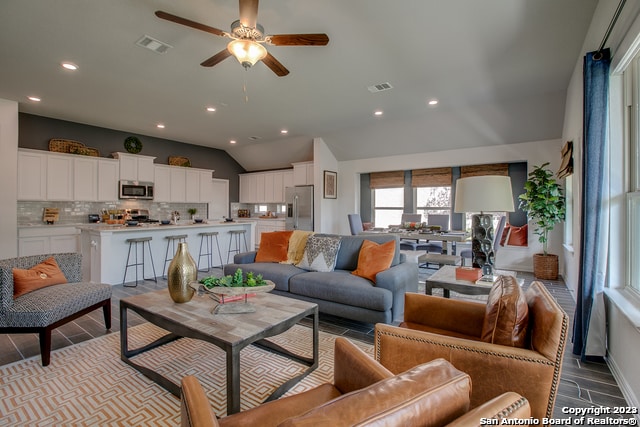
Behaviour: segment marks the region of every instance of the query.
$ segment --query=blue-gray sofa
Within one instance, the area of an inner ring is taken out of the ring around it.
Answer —
[[[342,236],[334,272],[318,272],[308,271],[289,264],[255,262],[256,251],[234,255],[234,263],[225,265],[224,270],[225,275],[233,274],[239,267],[245,272],[254,272],[275,283],[275,287],[272,293],[298,299],[318,303],[319,312],[372,324],[380,322],[389,323],[402,320],[404,308],[404,293],[409,292],[417,292],[418,282],[418,270],[415,264],[407,263],[404,255],[399,252],[399,240],[397,236],[383,235],[369,235],[365,236]],[[375,283],[367,279],[351,274],[357,267],[360,248],[365,239],[378,243],[384,243],[392,240],[396,241],[394,257],[390,268],[377,274]]]

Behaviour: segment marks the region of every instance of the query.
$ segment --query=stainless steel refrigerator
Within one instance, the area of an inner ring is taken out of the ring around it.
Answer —
[[[286,230],[301,230],[314,231],[313,185],[302,186],[288,187],[285,190],[285,198],[287,207]]]

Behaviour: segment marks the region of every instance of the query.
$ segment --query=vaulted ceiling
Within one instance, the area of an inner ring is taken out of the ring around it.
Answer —
[[[293,161],[309,160],[312,138],[322,137],[339,161],[458,148],[561,138],[566,89],[598,0],[322,0],[262,0],[257,18],[267,34],[326,33],[331,41],[324,47],[267,46],[268,51],[291,71],[289,75],[279,78],[261,62],[246,70],[232,57],[209,69],[198,64],[225,48],[229,40],[157,18],[153,12],[161,10],[228,31],[231,23],[238,18],[238,0],[55,0],[3,0],[0,4],[0,97],[19,101],[19,111],[227,150],[247,170],[287,167]],[[145,35],[171,45],[163,55],[135,45]],[[372,94],[367,87],[388,82],[393,88]],[[65,60],[79,65],[76,71],[68,72],[59,65]],[[27,100],[30,95],[40,96],[40,103]],[[432,98],[440,101],[435,107],[427,104]],[[216,107],[216,112],[205,111],[208,106]]]

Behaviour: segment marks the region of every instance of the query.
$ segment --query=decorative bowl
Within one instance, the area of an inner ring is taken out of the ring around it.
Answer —
[[[198,224],[203,223],[203,219],[194,219],[194,222]]]
[[[257,293],[268,292],[275,288],[275,283],[266,279],[267,285],[248,287],[228,287],[220,286],[208,288],[198,282],[193,282],[189,285],[200,295],[204,293],[209,294],[212,299],[215,299],[214,295],[231,296],[253,294]],[[248,302],[246,297],[243,301],[229,302],[223,304],[217,303],[213,308],[211,312],[214,314],[231,314],[255,312],[257,308],[252,304]]]
[[[167,225],[171,223],[171,221],[169,220],[162,220],[160,221],[162,225]]]
[[[138,225],[138,221],[135,221],[131,220],[126,222],[127,226],[136,226]]]

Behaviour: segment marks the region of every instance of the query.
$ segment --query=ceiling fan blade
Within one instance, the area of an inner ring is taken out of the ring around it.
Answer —
[[[280,46],[323,46],[328,44],[329,38],[325,33],[318,33],[316,34],[293,34],[271,35],[267,37],[267,42],[273,45]]]
[[[212,27],[187,19],[173,15],[163,11],[156,11],[155,14],[157,17],[172,22],[183,25],[206,32],[219,36],[225,36],[225,34],[222,30]]]
[[[255,28],[257,23],[258,6],[259,0],[239,0],[239,17],[240,23],[246,27]]]
[[[225,49],[219,52],[201,63],[200,65],[204,67],[211,67],[218,64],[219,63],[228,57],[232,55],[231,54],[225,47]]]
[[[289,70],[284,67],[274,56],[268,53],[262,60],[262,62],[276,74],[280,77],[285,76],[289,74]]]

